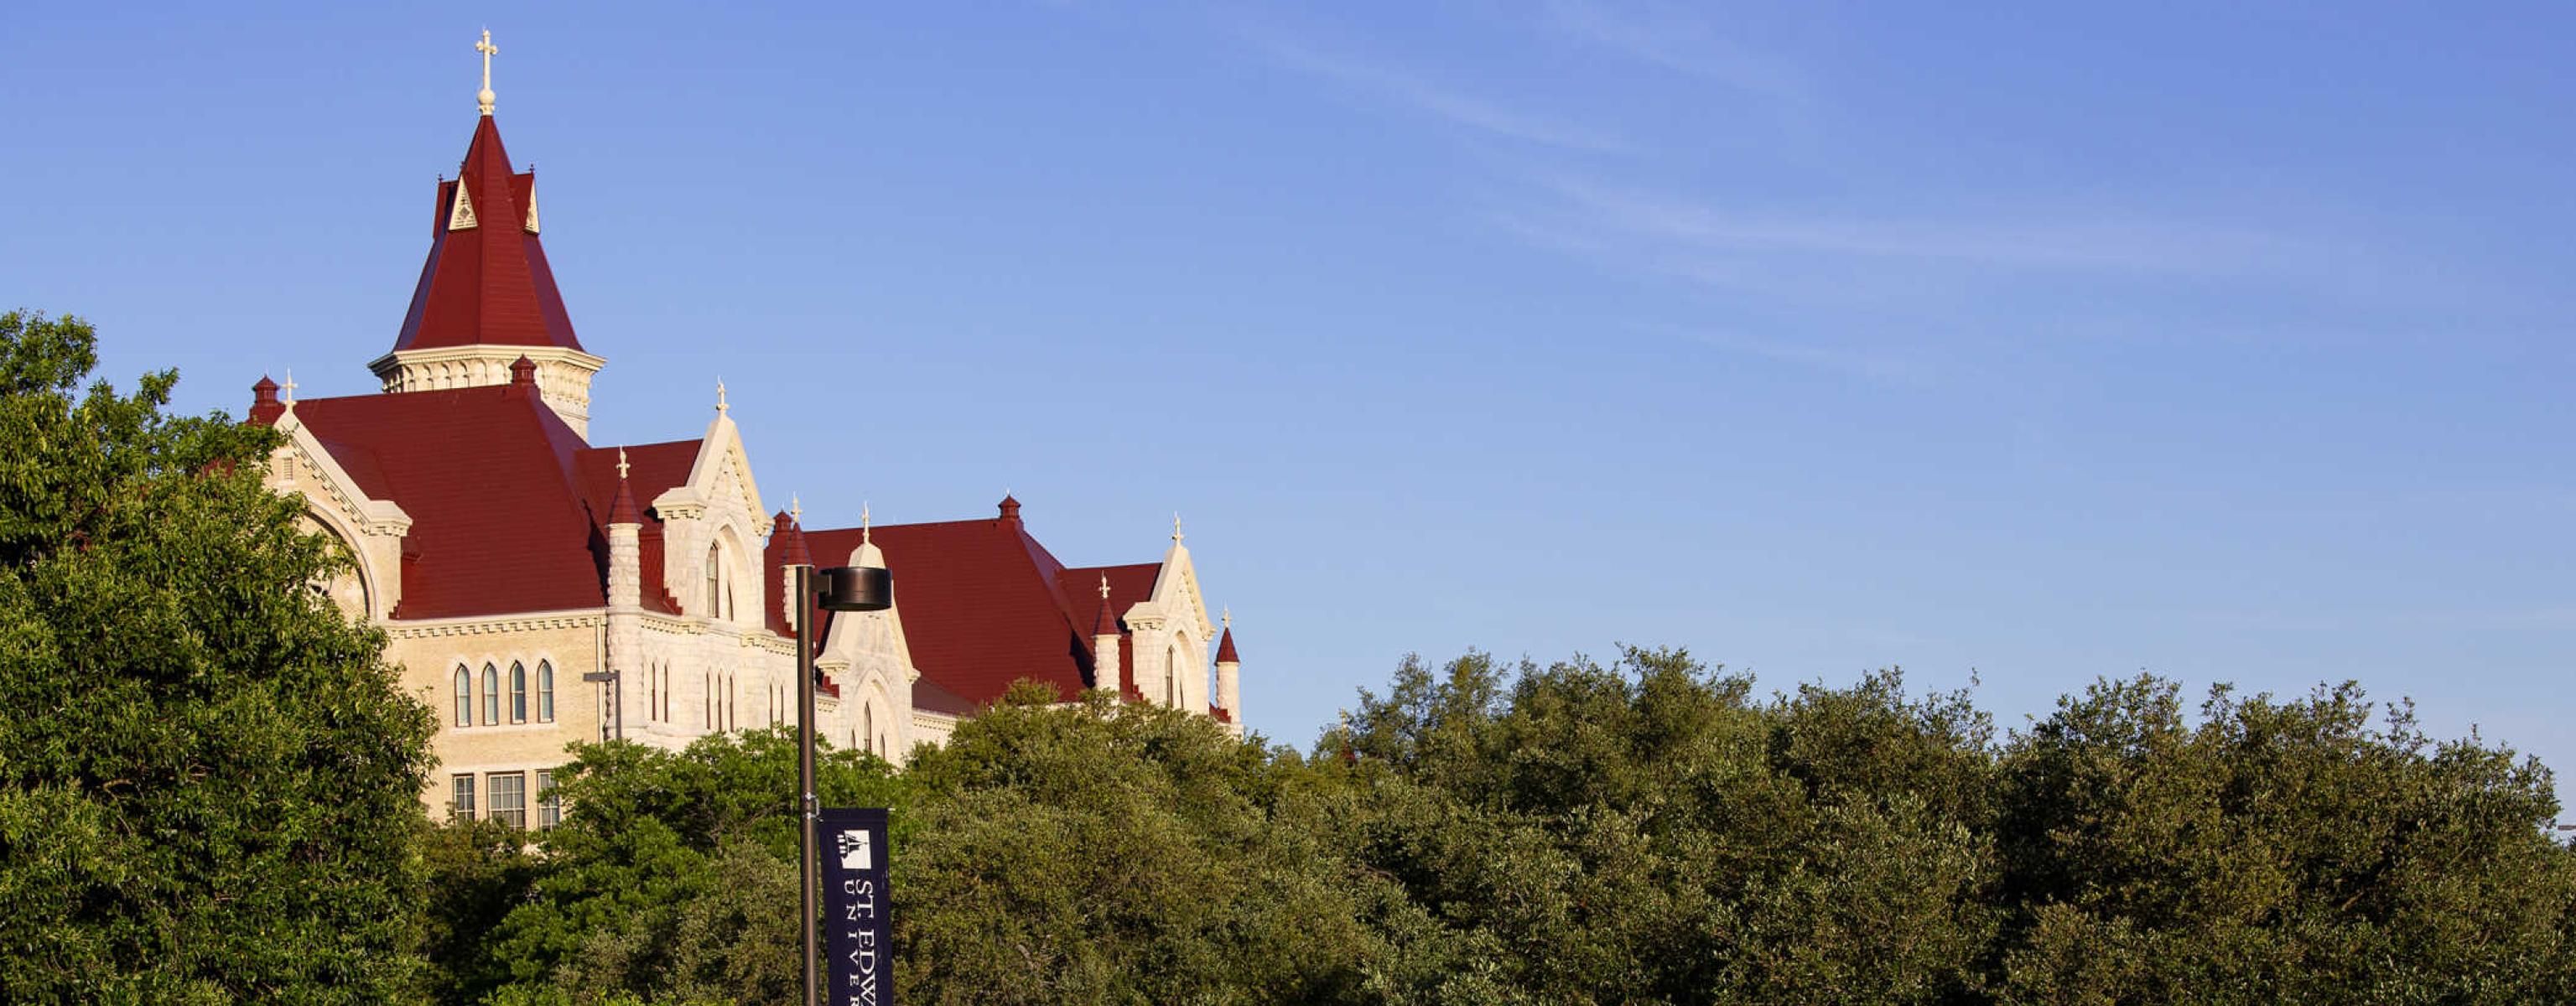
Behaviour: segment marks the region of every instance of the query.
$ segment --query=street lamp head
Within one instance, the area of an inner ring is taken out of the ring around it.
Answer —
[[[845,566],[820,569],[816,572],[821,582],[816,586],[822,608],[833,611],[881,611],[890,608],[894,602],[890,570],[880,567],[859,567]]]

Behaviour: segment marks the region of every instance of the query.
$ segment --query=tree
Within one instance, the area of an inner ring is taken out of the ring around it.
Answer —
[[[563,823],[539,836],[540,850],[487,897],[453,902],[440,927],[476,931],[481,938],[449,947],[440,967],[455,978],[445,997],[454,1003],[606,1003],[622,998],[655,1003],[790,1003],[798,995],[796,731],[783,727],[704,737],[677,753],[626,741],[574,746],[574,758],[557,776],[569,812]],[[817,793],[826,805],[911,806],[909,788],[886,763],[867,753],[826,749],[817,760]],[[496,872],[474,857],[450,857],[455,872],[437,883],[464,889]],[[479,846],[470,824],[441,826],[451,844]]]
[[[225,418],[165,415],[175,372],[147,374],[130,397],[101,382],[76,390],[96,364],[94,331],[79,320],[11,312],[0,320],[0,540],[0,832],[0,1001],[377,1002],[408,997],[419,977],[416,837],[421,829],[431,716],[399,692],[378,633],[352,624],[311,588],[347,561],[323,538],[298,530],[299,505],[263,489],[260,476],[277,434]]]

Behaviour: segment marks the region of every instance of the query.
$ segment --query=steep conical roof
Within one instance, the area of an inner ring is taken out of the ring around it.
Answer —
[[[580,350],[539,239],[533,172],[514,173],[493,117],[481,116],[456,180],[440,182],[433,220],[433,242],[394,348],[398,351],[478,345],[544,346]]]

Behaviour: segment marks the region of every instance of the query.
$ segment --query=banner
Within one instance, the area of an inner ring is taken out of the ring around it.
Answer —
[[[894,1003],[887,832],[888,811],[883,808],[822,808],[815,823],[822,891],[825,982],[821,989],[823,1002],[836,1006],[889,1006]]]

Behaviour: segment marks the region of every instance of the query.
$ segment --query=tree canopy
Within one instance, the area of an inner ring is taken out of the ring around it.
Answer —
[[[129,396],[102,382],[80,386],[96,363],[94,331],[79,320],[13,312],[0,321],[0,521],[0,767],[0,1000],[16,1002],[379,1002],[408,993],[418,979],[420,793],[429,767],[427,711],[399,693],[377,632],[353,625],[311,588],[345,560],[326,539],[298,530],[299,505],[263,489],[260,476],[277,434],[223,417],[165,414],[176,373],[147,374]]]
[[[2542,830],[2556,810],[2546,770],[2497,747],[2424,738],[2404,705],[2381,709],[2350,685],[2284,700],[2218,690],[2193,714],[2170,681],[2098,681],[2025,729],[2000,734],[1964,693],[1912,695],[1896,672],[1773,695],[1678,652],[1626,650],[1617,662],[1506,666],[1475,653],[1436,667],[1412,659],[1309,752],[1232,738],[1207,717],[1030,690],[962,725],[945,748],[921,748],[905,771],[846,752],[826,760],[828,786],[893,808],[899,985],[907,1002],[1890,1003],[2525,1003],[2576,996],[2576,855]],[[794,853],[784,829],[793,747],[774,732],[706,739],[677,755],[618,744],[585,748],[567,789],[576,810],[527,862],[532,878],[477,965],[495,1002],[790,1002]]]

